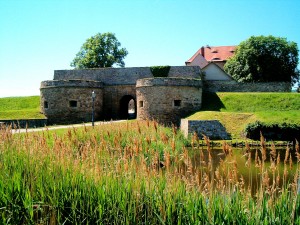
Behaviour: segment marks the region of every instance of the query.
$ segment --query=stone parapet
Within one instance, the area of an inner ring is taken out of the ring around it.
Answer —
[[[103,88],[103,83],[98,81],[84,80],[50,80],[46,81],[42,81],[41,84],[40,88],[42,89],[45,88],[53,88],[58,87],[56,88],[68,87],[72,87],[81,88],[79,87],[85,88],[89,87],[90,88]]]
[[[137,88],[141,87],[152,86],[181,86],[198,87],[202,87],[202,81],[201,79],[185,78],[170,77],[166,78],[161,78],[157,77],[159,78],[149,78],[141,79],[137,80],[136,85]]]
[[[135,85],[138,79],[149,78],[154,78],[151,72],[150,67],[131,67],[127,68],[103,68],[91,69],[69,70],[54,70],[54,80],[70,80],[74,79],[99,81],[103,82],[107,85],[119,85],[117,84],[126,85]],[[171,66],[168,77],[173,77],[196,78],[200,78],[201,73],[200,67],[196,66]]]

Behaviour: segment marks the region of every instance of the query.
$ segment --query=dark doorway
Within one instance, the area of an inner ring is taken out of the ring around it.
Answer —
[[[136,117],[136,103],[135,98],[129,95],[126,95],[122,97],[120,101],[120,119],[135,119]]]

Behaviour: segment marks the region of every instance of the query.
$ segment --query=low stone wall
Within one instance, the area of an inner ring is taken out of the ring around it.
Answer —
[[[203,82],[204,86],[203,90],[209,92],[291,92],[291,84],[288,82],[263,82],[243,83],[239,83],[235,81],[205,81]]]
[[[18,128],[16,129],[23,128],[32,128],[43,127],[47,125],[47,119],[22,119],[18,120],[0,120],[0,124],[3,125],[8,126],[12,125],[12,128]]]
[[[227,132],[224,126],[217,120],[195,120],[181,119],[181,125],[180,127],[186,138],[190,134],[192,134],[196,132],[199,138],[201,139],[203,138],[203,134],[208,137],[212,140],[226,140],[231,139],[230,135]]]

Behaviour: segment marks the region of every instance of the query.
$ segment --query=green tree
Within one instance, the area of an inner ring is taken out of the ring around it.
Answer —
[[[122,67],[126,66],[123,59],[124,59],[128,53],[125,48],[120,48],[121,44],[120,43],[115,36],[115,34],[109,32],[107,33],[99,33],[87,39],[85,43],[82,46],[80,50],[76,55],[76,56],[73,60],[70,65],[78,69],[90,68],[111,67],[115,65]]]
[[[284,38],[276,37],[269,35],[271,36],[252,36],[248,39],[240,43],[236,50],[234,56],[229,59],[224,66],[224,70],[236,80],[240,82],[246,82],[257,81],[261,82],[280,81],[285,81],[295,83],[299,80],[299,71],[297,70],[298,58],[298,48],[296,42],[289,42]]]

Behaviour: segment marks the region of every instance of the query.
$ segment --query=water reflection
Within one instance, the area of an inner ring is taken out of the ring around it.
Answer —
[[[202,148],[204,147],[188,148],[189,156],[195,172],[207,175],[211,182],[215,188],[224,185],[231,185],[234,187],[244,188],[254,194],[260,189],[273,190],[279,190],[284,186],[291,183],[297,184],[298,174],[296,153],[289,147],[282,148],[277,148],[273,145],[268,146],[258,146],[252,147],[234,148],[227,144],[226,144],[221,148]]]

